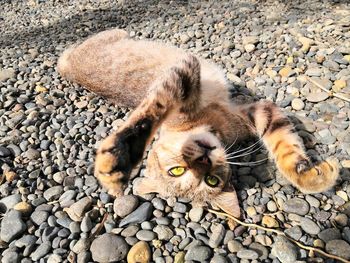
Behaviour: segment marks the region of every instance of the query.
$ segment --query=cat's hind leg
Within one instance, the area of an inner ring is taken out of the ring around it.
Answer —
[[[254,133],[261,137],[270,154],[274,157],[277,167],[286,178],[296,187],[304,193],[315,193],[325,191],[334,185],[339,173],[338,164],[337,160],[329,159],[317,164],[312,164],[307,156],[305,152],[303,143],[301,139],[295,131],[293,125],[275,104],[267,101],[261,101],[259,102],[247,105],[240,109],[243,118],[249,122],[250,126]]]
[[[126,122],[114,133],[106,138],[101,144],[97,151],[95,163],[95,175],[103,186],[113,195],[121,195],[124,187],[128,181],[132,170],[142,158],[147,143],[152,139],[155,132],[162,123],[170,111],[184,108],[194,110],[198,102],[200,87],[199,77],[200,73],[200,65],[198,60],[194,57],[189,55],[183,62],[171,69],[169,73],[165,78],[158,81],[151,87],[151,92],[133,112]]]
[[[128,33],[124,30],[118,29],[111,29],[96,34],[86,40],[82,43],[78,45],[74,45],[63,52],[58,61],[57,68],[58,72],[64,77],[71,81],[75,81],[78,76],[76,75],[82,74],[77,70],[82,66],[80,61],[84,61],[84,65],[90,61],[82,60],[82,58],[86,59],[86,57],[94,57],[92,56],[87,56],[87,54],[93,54],[97,50],[101,48],[101,46],[105,46],[129,37]],[[93,61],[89,62],[93,64]]]

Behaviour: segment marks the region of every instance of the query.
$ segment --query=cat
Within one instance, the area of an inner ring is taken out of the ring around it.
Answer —
[[[217,66],[176,47],[157,42],[130,39],[126,30],[113,29],[96,34],[83,42],[66,50],[59,59],[57,68],[60,74],[68,80],[81,84],[91,91],[111,101],[119,106],[135,108],[128,120],[116,131],[103,140],[96,154],[95,165],[95,174],[101,184],[113,195],[122,195],[132,170],[142,159],[146,147],[152,140],[156,132],[160,128],[159,140],[154,144],[148,155],[145,177],[137,178],[134,187],[136,194],[158,193],[162,196],[186,197],[201,205],[208,204],[219,208],[236,217],[240,217],[240,208],[234,187],[229,183],[232,172],[229,164],[233,156],[228,153],[228,149],[252,135],[259,136],[282,175],[303,193],[315,193],[325,191],[334,185],[339,173],[337,160],[329,159],[313,165],[307,156],[301,139],[294,130],[291,122],[274,103],[264,100],[244,105],[236,105],[230,100],[229,87],[222,70]]]

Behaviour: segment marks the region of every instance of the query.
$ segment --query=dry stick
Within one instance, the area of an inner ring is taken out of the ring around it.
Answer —
[[[328,90],[317,82],[311,78],[309,77],[307,77],[307,80],[322,90],[326,92],[331,96],[339,98],[344,100],[348,102],[350,102],[350,99],[338,93],[333,92],[329,90]]]
[[[100,221],[100,225],[97,227],[96,231],[91,234],[88,239],[91,241],[100,233],[104,225],[104,223],[107,219],[108,215],[108,213],[106,212],[103,217],[101,223]]]
[[[338,260],[342,262],[349,263],[350,263],[350,261],[347,260],[343,258],[330,254],[327,253],[319,249],[312,247],[303,245],[303,244],[285,235],[282,231],[274,229],[268,228],[258,225],[250,223],[245,223],[234,217],[228,214],[223,212],[219,212],[211,209],[208,209],[208,211],[217,215],[224,216],[229,218],[233,220],[237,223],[244,226],[253,228],[257,228],[265,231],[274,233],[278,235],[283,236],[301,248],[312,252],[316,252],[324,256],[329,258]]]

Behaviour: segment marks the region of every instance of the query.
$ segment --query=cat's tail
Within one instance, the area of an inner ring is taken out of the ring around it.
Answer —
[[[293,125],[275,104],[267,101],[261,101],[257,103],[249,105],[242,111],[250,121],[251,127],[262,139],[270,153],[274,157],[277,167],[285,178],[286,177],[296,188],[305,193],[313,193],[322,192],[327,190],[334,185],[339,174],[338,162],[334,159],[329,159],[316,164],[311,163],[305,152],[303,142],[294,129]]]

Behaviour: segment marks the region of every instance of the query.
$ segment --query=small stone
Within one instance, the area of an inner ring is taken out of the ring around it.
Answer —
[[[84,197],[73,204],[68,208],[64,208],[64,211],[66,211],[70,218],[74,221],[78,221],[78,222],[82,221],[84,215],[87,210],[91,208],[92,203],[91,199],[88,197]]]
[[[47,92],[48,91],[47,88],[44,87],[40,85],[39,85],[35,87],[35,91],[39,93],[43,92]]]
[[[130,263],[146,263],[150,262],[151,258],[151,250],[147,242],[143,241],[140,241],[131,247],[131,248],[127,256],[127,262]]]
[[[213,248],[216,248],[220,245],[224,238],[225,234],[226,231],[224,226],[221,224],[217,224],[212,227],[212,232],[210,236],[209,242],[209,246]]]
[[[46,211],[45,211],[37,210],[39,211],[35,211],[31,214],[30,218],[35,225],[39,226],[44,222],[46,221],[49,215],[50,214]]]
[[[255,208],[251,206],[250,206],[248,207],[247,207],[246,211],[248,216],[251,217],[255,216],[257,213]]]
[[[310,102],[316,103],[319,102],[326,100],[329,96],[329,94],[325,92],[321,91],[323,92],[311,93],[309,93],[306,97],[306,99]]]
[[[63,188],[60,184],[59,186],[55,186],[50,188],[45,191],[43,195],[46,200],[48,201],[52,201],[58,199],[61,195],[63,191]]]
[[[176,202],[173,208],[173,211],[180,213],[186,213],[187,209],[187,206],[184,204],[177,202]]]
[[[21,235],[26,229],[26,224],[22,221],[20,212],[15,210],[10,210],[10,211],[6,213],[1,222],[0,237],[1,240],[8,243],[15,239],[17,237]]]
[[[189,216],[190,220],[194,222],[198,222],[202,219],[204,211],[202,207],[196,207],[192,208],[189,212]]]
[[[272,246],[271,254],[276,257],[282,262],[296,262],[297,258],[297,251],[294,245],[284,237],[280,236],[276,237],[275,243]]]
[[[314,222],[310,219],[305,217],[301,217],[303,218],[300,218],[301,228],[307,233],[313,235],[317,235],[320,231],[320,227]]]
[[[290,77],[295,74],[295,70],[294,72],[291,67],[287,66],[283,68],[279,71],[279,75],[280,73],[281,77],[285,77],[286,78]]]
[[[275,202],[271,200],[271,202],[270,200],[267,204],[267,207],[268,211],[272,212],[276,212],[277,210],[277,206]]]
[[[22,213],[23,214],[29,214],[32,210],[32,209],[31,205],[26,202],[23,201],[18,203],[14,206],[14,210],[16,210]]]
[[[82,238],[78,240],[73,247],[72,250],[74,253],[78,254],[88,250],[90,245],[90,241],[89,240],[85,238]]]
[[[51,247],[50,245],[46,243],[42,243],[42,244],[38,246],[36,250],[32,253],[31,254],[30,256],[33,261],[37,261],[42,258],[46,255],[48,254],[51,249]]]
[[[17,253],[13,251],[7,252],[7,251],[2,253],[2,261],[0,262],[5,263],[15,263],[19,262],[19,257],[18,253]]]
[[[11,68],[6,68],[8,69],[4,69],[0,70],[0,82],[4,82],[15,77],[15,70]]]
[[[299,198],[293,198],[286,201],[283,206],[283,211],[287,212],[288,213],[293,213],[299,215],[306,215],[309,211],[310,208],[308,203],[304,200]]]
[[[252,44],[257,44],[259,42],[259,38],[256,36],[247,36],[242,38],[242,43],[243,45]]]
[[[21,195],[19,194],[12,194],[14,195],[10,195],[1,199],[0,200],[0,212],[4,213],[14,207],[17,203],[21,202]]]
[[[335,228],[331,228],[321,231],[318,235],[318,237],[326,243],[332,240],[342,239],[341,238],[341,234],[339,230]]]
[[[338,92],[339,92],[343,89],[346,88],[347,84],[345,80],[335,80],[334,83],[333,88],[332,86],[333,91]]]
[[[6,181],[9,182],[11,182],[18,178],[17,174],[15,172],[11,171],[5,171],[4,173]]]
[[[298,41],[302,44],[301,51],[305,53],[309,51],[310,47],[313,42],[313,40],[305,37],[300,37],[299,36]]]
[[[305,73],[307,76],[314,77],[320,77],[322,74],[322,69],[317,67],[313,67],[315,68],[309,68],[308,71],[307,69]]]
[[[173,231],[167,226],[163,225],[158,225],[152,230],[156,233],[157,233],[159,241],[160,240],[164,240],[169,241],[174,235]]]
[[[155,239],[156,239],[156,234],[153,232],[149,230],[140,230],[138,233],[137,231],[136,238],[142,241],[151,241]]]
[[[232,84],[243,87],[245,86],[245,83],[237,76],[233,74],[229,73],[228,72],[227,77],[228,79],[234,83]]]
[[[347,193],[345,191],[339,190],[340,191],[336,191],[336,194],[340,197],[346,202],[349,200]]]
[[[305,107],[305,103],[300,99],[298,98],[296,98],[292,100],[291,104],[293,109],[298,111],[303,109]]]
[[[248,44],[244,46],[245,51],[249,53],[255,50],[255,45],[253,44]]]
[[[107,262],[120,261],[126,258],[127,254],[129,250],[129,247],[123,238],[112,234],[105,233],[94,240],[91,245],[90,249],[92,256],[92,260],[99,262]]]
[[[253,260],[259,258],[259,256],[257,252],[253,250],[247,249],[242,249],[237,252],[237,257],[241,259],[248,259]]]
[[[342,160],[341,163],[341,165],[345,168],[350,168],[350,160]]]
[[[349,250],[350,252],[350,246],[346,241],[342,240],[332,240],[326,243],[326,251],[331,254],[341,257],[347,260],[350,260],[350,255]]]
[[[176,254],[174,259],[174,263],[185,263],[185,252],[181,251],[182,252],[179,252]]]
[[[344,226],[343,227],[348,225],[348,216],[344,214],[338,214],[334,219],[336,223],[340,226]]]
[[[263,216],[262,220],[262,224],[267,227],[271,228],[275,228],[279,227],[278,221],[272,217],[270,216],[265,216],[267,215]]]
[[[149,202],[145,202],[134,211],[130,214],[124,218],[123,218],[119,224],[120,227],[127,226],[125,225],[132,224],[141,223],[141,222],[149,220],[152,215],[153,209],[153,207],[151,203]]]
[[[182,44],[185,44],[190,41],[191,37],[187,34],[185,33],[180,36],[180,40]]]
[[[118,216],[123,218],[124,217],[128,215],[136,209],[139,203],[138,199],[136,196],[132,195],[124,195],[126,196],[117,197],[114,202],[114,211]]]
[[[302,231],[299,226],[294,226],[290,228],[285,230],[285,234],[290,237],[296,240],[299,240],[302,236]]]
[[[228,246],[228,250],[232,253],[236,253],[243,248],[243,246],[239,241],[235,240],[230,240],[227,245]]]
[[[185,260],[190,260],[203,261],[209,259],[212,255],[212,251],[209,247],[203,246],[192,246],[194,247],[190,247],[190,248],[187,252],[185,258]]]

